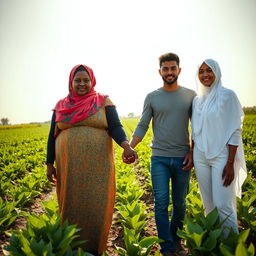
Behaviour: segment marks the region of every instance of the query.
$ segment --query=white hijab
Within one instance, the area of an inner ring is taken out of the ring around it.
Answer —
[[[201,140],[202,144],[196,146],[204,152],[207,159],[211,159],[216,157],[223,151],[232,135],[237,129],[241,130],[244,114],[240,103],[235,93],[231,90],[223,87],[221,81],[221,71],[217,62],[212,59],[207,59],[202,62],[198,68],[196,79],[198,88],[198,96],[194,98],[193,104],[192,125],[192,129],[193,139],[196,141],[197,136],[201,136]],[[237,196],[241,197],[241,187],[247,175],[243,147],[241,138],[237,151],[234,165],[236,178],[236,188]],[[212,70],[215,76],[215,80],[210,87],[205,86],[200,82],[198,77],[199,69],[203,62],[207,64]]]

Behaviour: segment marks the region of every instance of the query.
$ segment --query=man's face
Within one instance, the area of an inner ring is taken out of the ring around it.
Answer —
[[[166,84],[171,85],[177,81],[179,75],[181,70],[177,64],[177,62],[175,61],[167,61],[163,62],[160,69],[159,68],[159,73],[163,80]]]

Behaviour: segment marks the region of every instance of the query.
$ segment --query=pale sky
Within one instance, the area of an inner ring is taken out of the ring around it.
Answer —
[[[256,87],[255,75],[256,45],[256,0],[112,0],[0,0],[0,118],[7,117],[12,124],[19,123],[39,122],[50,120],[53,108],[58,100],[66,96],[68,92],[68,79],[70,70],[74,65],[84,63],[93,69],[97,82],[95,89],[100,92],[108,95],[117,107],[119,115],[124,116],[131,112],[141,115],[144,99],[146,94],[162,86],[162,80],[158,73],[159,66],[158,59],[160,55],[172,51],[180,56],[182,72],[179,77],[179,85],[196,90],[195,77],[197,65],[205,58],[213,58],[219,62],[223,77],[223,85],[235,91],[243,106],[256,106]]]

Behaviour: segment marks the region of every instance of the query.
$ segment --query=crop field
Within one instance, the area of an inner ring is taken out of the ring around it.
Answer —
[[[77,230],[75,226],[67,223],[60,225],[60,217],[58,213],[56,199],[53,185],[47,181],[45,163],[47,139],[49,130],[49,125],[24,125],[11,127],[0,126],[0,255],[30,256],[63,255],[90,255],[75,246],[75,241]],[[215,210],[205,217],[197,183],[193,169],[191,178],[190,189],[187,199],[187,208],[183,231],[179,229],[178,234],[183,240],[188,250],[189,255],[229,255],[255,255],[256,233],[256,115],[246,115],[243,128],[243,138],[248,174],[246,181],[243,186],[243,192],[242,199],[237,198],[237,211],[240,234],[238,235],[231,232],[228,237],[224,237],[222,227]],[[112,226],[109,237],[108,248],[105,254],[111,256],[115,255],[142,256],[151,255],[160,256],[158,240],[154,221],[152,191],[150,176],[150,158],[151,152],[150,145],[153,131],[149,130],[142,142],[136,147],[139,157],[138,163],[130,165],[124,164],[121,159],[122,149],[115,143],[116,189],[116,203]],[[138,119],[121,119],[127,135],[131,136],[138,122]],[[172,209],[172,204],[169,205],[170,216]]]

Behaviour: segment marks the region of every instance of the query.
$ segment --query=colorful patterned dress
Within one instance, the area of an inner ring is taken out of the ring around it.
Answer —
[[[98,112],[82,121],[75,123],[57,123],[57,128],[60,132],[56,139],[56,155],[57,177],[57,194],[59,206],[63,219],[68,219],[70,224],[77,224],[77,227],[82,229],[79,234],[81,240],[86,240],[85,244],[80,247],[89,252],[101,254],[106,248],[109,230],[111,225],[115,199],[115,175],[114,170],[113,147],[112,139],[107,132],[107,123],[105,111],[105,107],[102,107]],[[107,97],[104,106],[112,104]]]

